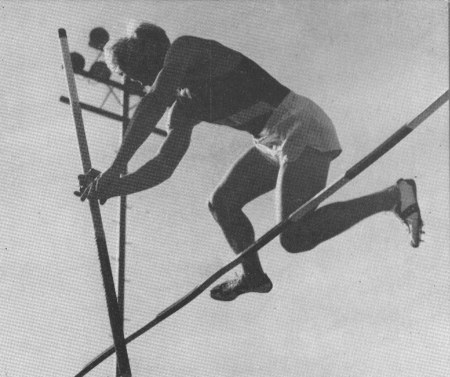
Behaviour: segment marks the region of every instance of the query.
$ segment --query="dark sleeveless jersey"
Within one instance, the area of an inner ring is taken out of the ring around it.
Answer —
[[[186,83],[185,87],[180,89],[177,98],[176,106],[180,106],[185,115],[199,120],[228,126],[248,132],[255,136],[259,134],[273,111],[288,94],[290,90],[281,84],[256,63],[242,55],[242,59],[236,67],[225,75],[204,80],[201,84],[190,84]]]

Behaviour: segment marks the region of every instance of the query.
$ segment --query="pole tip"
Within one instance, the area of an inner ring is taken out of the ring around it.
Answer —
[[[63,28],[59,28],[61,29],[58,29],[59,38],[66,38],[67,36],[66,30]]]

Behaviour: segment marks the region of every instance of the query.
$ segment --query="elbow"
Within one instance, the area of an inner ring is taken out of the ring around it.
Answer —
[[[174,169],[170,169],[164,168],[159,171],[157,179],[158,184],[162,183],[166,181],[170,178],[171,178],[174,172]]]
[[[167,180],[171,177],[172,173],[165,170],[159,170],[159,171],[148,174],[143,178],[141,182],[142,190],[144,190],[152,188],[161,184]]]
[[[148,175],[146,181],[148,182],[148,186],[151,187],[158,185],[164,182],[170,178],[171,178],[174,172],[176,167],[165,163],[159,162],[156,169],[152,169],[152,173]]]
[[[162,182],[167,180],[172,177],[179,164],[181,159],[173,152],[170,156],[166,153],[161,153],[156,156],[154,160],[153,160],[157,167],[156,171],[158,172],[158,179]]]
[[[162,164],[160,170],[159,168],[161,182],[163,182],[171,178],[174,173],[176,169],[177,165],[176,165],[165,163],[166,164]]]

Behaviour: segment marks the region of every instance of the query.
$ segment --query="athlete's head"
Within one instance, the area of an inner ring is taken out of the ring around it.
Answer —
[[[155,24],[147,23],[141,23],[134,31],[130,37],[121,38],[113,42],[109,42],[104,49],[106,62],[111,70],[120,74],[125,74],[134,80],[139,81],[144,85],[151,85],[159,72],[162,69],[165,56],[170,45],[170,42],[164,30]]]

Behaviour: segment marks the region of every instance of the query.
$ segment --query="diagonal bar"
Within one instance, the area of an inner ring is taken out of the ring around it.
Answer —
[[[128,118],[125,119],[124,117],[120,115],[88,104],[81,102],[79,102],[81,109],[89,111],[94,113],[117,121],[124,122],[125,120],[128,122],[131,120]],[[165,137],[167,136],[167,132],[162,129],[158,128],[154,128],[153,133]],[[59,102],[66,104],[70,104],[70,99],[64,96],[60,96]]]
[[[447,91],[410,122],[404,125],[365,157],[349,169],[343,176],[334,183],[328,186],[295,211],[287,218],[276,225],[230,262],[213,274],[207,279],[183,297],[162,311],[151,321],[133,333],[125,339],[126,344],[134,340],[179,310],[192,301],[208,288],[209,286],[222,276],[241,263],[242,259],[246,256],[259,250],[275,238],[290,224],[297,221],[341,188],[386,153],[402,140],[448,100],[449,91]],[[83,368],[75,377],[82,377],[114,353],[115,351],[113,346],[105,350]]]
[[[114,342],[114,347],[117,353],[121,373],[123,377],[131,377],[131,371],[124,337],[122,320],[120,315],[114,283],[101,216],[99,204],[97,200],[90,200],[89,202],[94,228],[102,276],[111,328]],[[72,113],[76,129],[83,169],[85,175],[91,168],[91,163],[78,96],[70,55],[67,37],[65,29],[59,29],[59,35],[62,53],[71,103]]]

